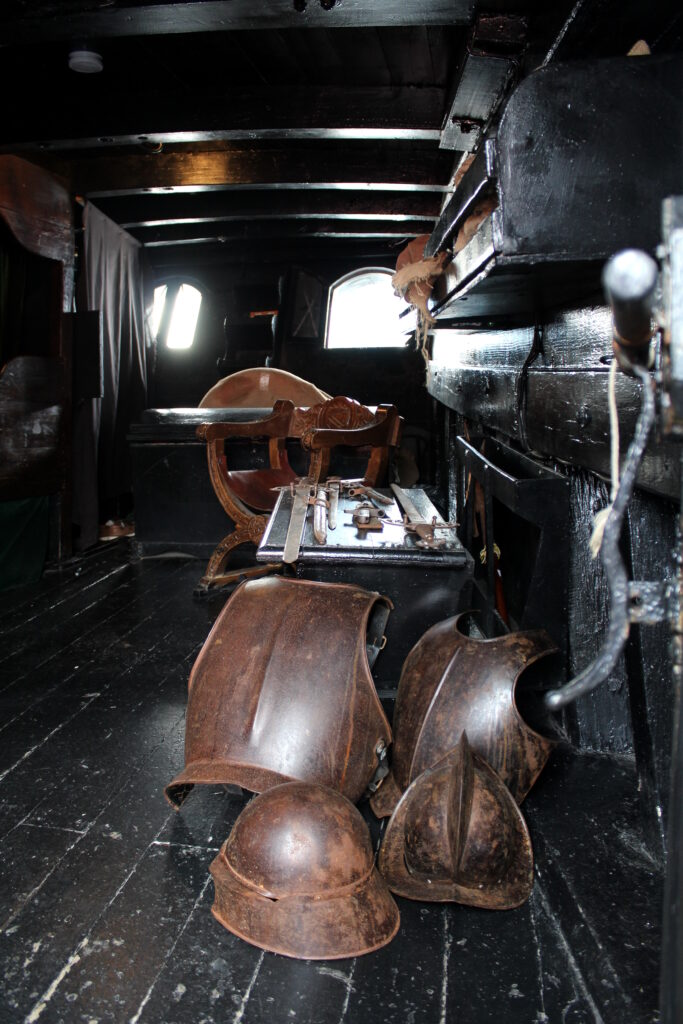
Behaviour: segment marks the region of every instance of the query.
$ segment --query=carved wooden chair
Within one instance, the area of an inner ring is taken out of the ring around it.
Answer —
[[[278,488],[289,486],[298,476],[289,463],[286,446],[288,439],[296,439],[309,457],[308,476],[317,481],[325,477],[329,470],[331,451],[338,446],[369,449],[363,480],[367,486],[377,486],[385,475],[391,448],[397,447],[400,437],[402,419],[393,405],[367,407],[347,397],[337,397],[307,408],[298,408],[289,400],[277,400],[269,417],[256,421],[237,423],[207,423],[197,427],[197,436],[206,441],[210,479],[219,501],[233,524],[233,529],[216,547],[196,591],[200,593],[230,583],[241,576],[269,571],[269,567],[225,573],[225,567],[231,552],[244,543],[259,544],[270,517],[264,513],[272,511],[278,496]],[[236,471],[228,466],[225,442],[233,439],[267,440],[269,452],[269,467]]]

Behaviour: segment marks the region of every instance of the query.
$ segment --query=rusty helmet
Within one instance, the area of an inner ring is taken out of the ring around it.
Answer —
[[[379,868],[392,892],[412,899],[441,902],[455,902],[490,909],[511,909],[523,903],[530,894],[533,882],[533,854],[528,828],[518,806],[501,780],[485,760],[473,751],[464,732],[461,741],[438,764],[422,773],[403,794],[390,820],[380,849]]]
[[[423,635],[407,656],[402,669],[393,721],[394,739],[391,770],[371,800],[372,809],[378,817],[390,816],[403,793],[421,772],[437,763],[457,742],[465,730],[472,748],[485,759],[500,776],[520,804],[543,768],[556,741],[536,731],[521,717],[516,697],[519,680],[525,669],[542,657],[557,652],[557,647],[543,630],[516,632],[491,639],[476,639],[462,633],[463,614],[437,623]]]
[[[342,794],[317,784],[294,782],[281,784],[254,798],[241,812],[229,837],[210,866],[215,886],[214,917],[230,931],[250,943],[270,951],[301,959],[332,959],[354,957],[380,948],[391,940],[399,928],[399,910],[375,864],[368,828],[359,811]]]
[[[195,663],[190,676],[185,738],[185,768],[164,790],[169,801],[177,810],[196,783],[235,784],[255,793],[294,779],[331,786],[356,803],[384,764],[392,733],[374,686],[367,652],[378,652],[392,603],[380,595],[357,586],[272,577],[244,582],[233,593],[216,622]]]

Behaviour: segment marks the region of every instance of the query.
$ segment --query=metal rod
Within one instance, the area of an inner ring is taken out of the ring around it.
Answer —
[[[658,278],[658,266],[648,253],[634,249],[627,249],[618,253],[606,263],[603,273],[603,284],[612,309],[615,342],[626,351],[648,347],[652,334],[652,309]]]

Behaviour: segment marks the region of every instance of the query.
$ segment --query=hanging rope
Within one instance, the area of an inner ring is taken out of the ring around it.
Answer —
[[[557,689],[547,691],[543,702],[548,709],[555,711],[593,689],[608,676],[614,667],[628,637],[630,629],[629,606],[629,580],[619,549],[619,541],[624,513],[632,495],[637,473],[645,450],[649,433],[655,419],[655,395],[653,383],[647,371],[636,364],[631,369],[642,385],[641,408],[634,434],[625,459],[621,479],[605,525],[602,558],[610,596],[610,613],[607,633],[597,657],[572,680]]]
[[[611,486],[610,503],[596,514],[593,520],[593,529],[589,543],[590,552],[593,559],[597,558],[602,544],[606,522],[612,509],[619,487],[620,442],[618,412],[616,400],[616,374],[618,366],[616,356],[610,364],[608,383],[608,399],[610,426],[610,452]]]

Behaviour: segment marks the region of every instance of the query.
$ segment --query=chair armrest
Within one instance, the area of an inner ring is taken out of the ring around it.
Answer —
[[[305,438],[306,446],[313,450],[318,450],[342,445],[352,447],[368,446],[375,447],[390,447],[397,446],[400,440],[403,418],[399,416],[395,406],[381,404],[377,409],[374,421],[363,426],[349,429],[325,428],[313,428]]]
[[[279,400],[274,405],[271,415],[261,420],[237,422],[203,423],[198,426],[196,430],[197,437],[209,443],[230,438],[287,437],[294,408],[294,404],[288,400]]]

